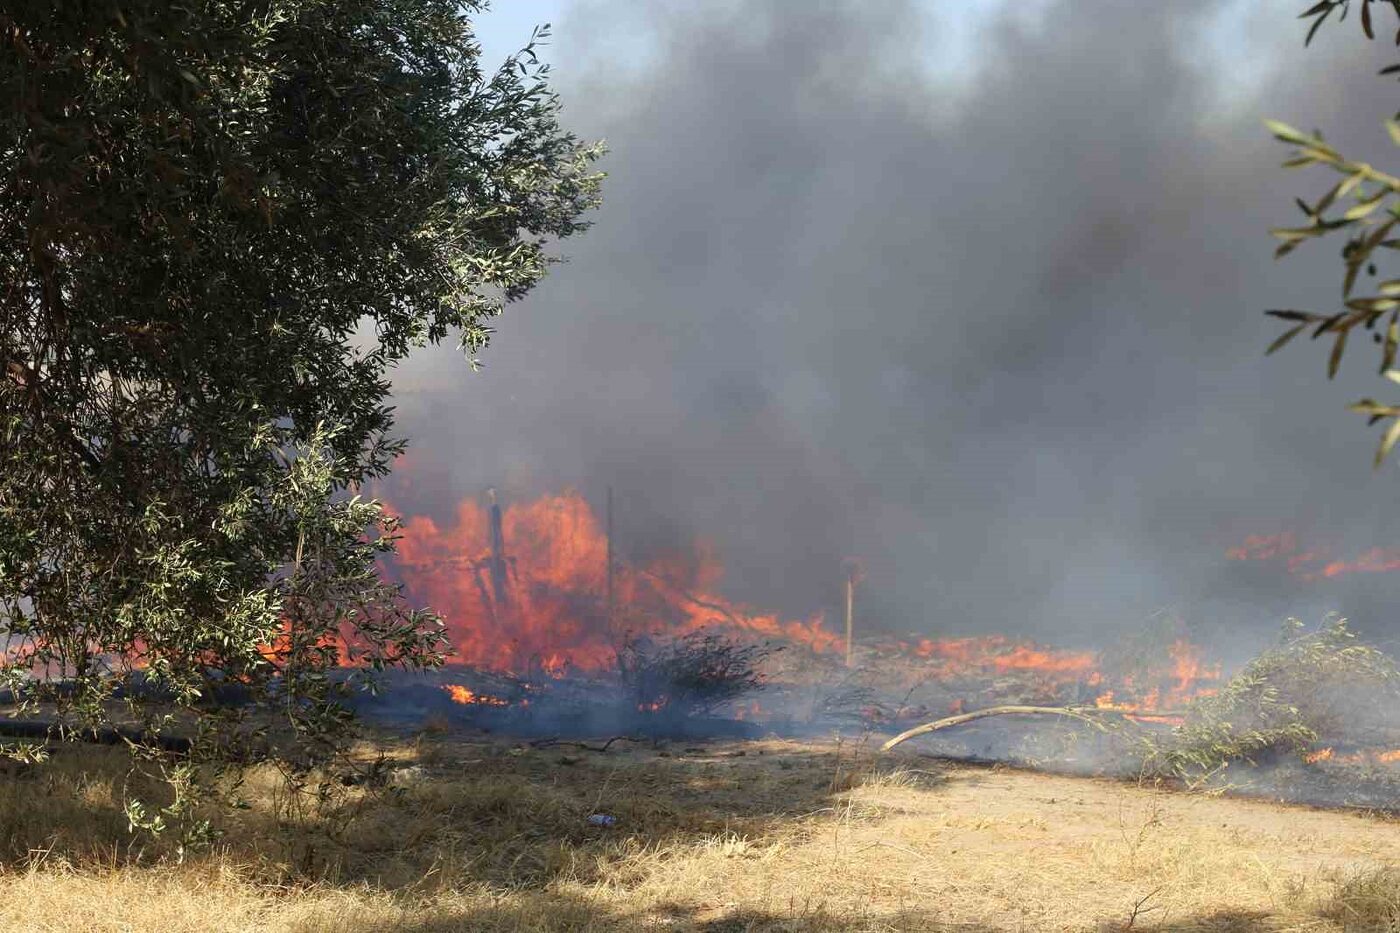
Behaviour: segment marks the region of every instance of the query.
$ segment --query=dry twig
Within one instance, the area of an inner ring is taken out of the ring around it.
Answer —
[[[600,746],[592,745],[583,742],[569,741],[562,741],[556,737],[537,740],[530,742],[531,747],[538,749],[560,746],[575,747],[584,750],[602,753],[607,752],[610,746],[619,741],[645,741],[630,736],[621,735],[610,738]]]

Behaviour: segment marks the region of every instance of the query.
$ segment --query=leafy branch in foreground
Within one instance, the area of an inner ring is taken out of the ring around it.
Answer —
[[[1379,371],[1395,382],[1400,376],[1394,369],[1400,347],[1400,278],[1381,279],[1372,294],[1355,294],[1357,281],[1363,269],[1371,278],[1378,275],[1379,250],[1400,250],[1400,239],[1391,236],[1400,220],[1400,178],[1365,162],[1348,159],[1327,143],[1319,131],[1307,134],[1283,122],[1268,120],[1266,124],[1277,140],[1296,147],[1283,165],[1292,168],[1321,165],[1343,176],[1313,203],[1294,199],[1307,221],[1302,226],[1274,228],[1270,233],[1280,241],[1274,256],[1284,257],[1304,242],[1342,230],[1350,231],[1341,253],[1345,269],[1342,287],[1343,310],[1328,314],[1290,309],[1273,309],[1266,313],[1291,325],[1269,345],[1266,354],[1273,354],[1306,330],[1314,340],[1328,335],[1333,339],[1327,366],[1329,379],[1335,377],[1345,353],[1349,336],[1359,328],[1369,333],[1381,349]],[[1371,424],[1390,419],[1376,453],[1375,463],[1378,467],[1400,439],[1400,406],[1365,398],[1350,406],[1350,410],[1367,415]],[[1322,24],[1339,11],[1338,21],[1345,19],[1353,0],[1321,0],[1300,15],[1313,20],[1305,42],[1310,42]],[[1375,30],[1371,7],[1376,0],[1360,0],[1360,19],[1367,38],[1374,38]],[[1400,147],[1400,114],[1384,123],[1392,141]],[[1400,20],[1400,0],[1386,1]],[[1400,64],[1382,70],[1382,75],[1400,73]]]
[[[1305,45],[1309,44],[1323,24],[1336,12],[1340,11],[1338,22],[1344,21],[1350,11],[1353,0],[1320,0],[1299,15],[1299,19],[1313,19],[1305,40]],[[1371,6],[1383,2],[1392,7],[1400,18],[1400,0],[1358,0],[1361,10],[1359,18],[1361,27],[1367,38],[1373,39],[1375,35]],[[1397,44],[1400,44],[1400,36],[1397,36]]]

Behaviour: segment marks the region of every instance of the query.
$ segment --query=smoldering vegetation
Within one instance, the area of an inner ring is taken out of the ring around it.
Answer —
[[[647,742],[725,738],[814,738],[841,735],[867,742],[946,716],[949,728],[908,740],[905,748],[946,760],[1009,764],[1055,772],[1115,777],[1198,790],[1222,790],[1295,802],[1386,810],[1400,808],[1400,676],[1394,657],[1356,638],[1344,619],[1332,616],[1311,629],[1291,619],[1274,643],[1232,674],[1201,664],[1182,641],[1164,641],[1174,627],[1167,619],[1084,666],[1081,656],[1028,645],[948,643],[935,647],[864,645],[849,668],[841,659],[794,647],[743,645],[720,633],[632,644],[619,667],[599,672],[565,671],[529,679],[457,666],[432,675],[399,676],[381,696],[359,704],[371,722],[404,734],[426,729],[462,735],[498,733],[540,742],[563,741],[604,752],[608,738]],[[961,717],[988,708],[1009,713],[966,722]]]

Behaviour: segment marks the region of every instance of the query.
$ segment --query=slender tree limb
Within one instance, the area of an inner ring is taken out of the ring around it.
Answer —
[[[561,741],[556,737],[534,741],[529,744],[535,748],[540,749],[552,747],[574,747],[584,750],[602,753],[607,752],[610,746],[619,741],[644,741],[631,736],[619,735],[610,738],[600,746],[576,741]]]
[[[53,741],[73,740],[104,745],[119,745],[128,742],[140,745],[154,745],[165,751],[177,754],[187,754],[192,746],[190,740],[183,737],[153,734],[125,728],[70,729],[63,733],[57,721],[8,719],[0,719],[0,740],[11,738],[34,739]]]
[[[980,719],[1000,715],[1055,715],[1078,719],[1098,728],[1104,728],[1101,713],[1078,708],[1007,705],[987,708],[944,718],[912,728],[882,744],[881,751],[888,751],[911,738],[960,725]]]

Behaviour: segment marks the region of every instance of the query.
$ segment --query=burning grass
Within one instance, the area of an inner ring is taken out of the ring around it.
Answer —
[[[1157,707],[1183,705],[1220,676],[1219,666],[1206,664],[1178,621],[1164,616],[1149,626],[1150,639],[1107,654],[1045,646],[1001,636],[902,639],[861,630],[851,645],[819,614],[798,620],[740,605],[723,596],[724,566],[717,553],[703,543],[635,561],[617,559],[605,524],[578,492],[569,491],[504,506],[464,500],[446,524],[418,515],[405,520],[398,558],[385,569],[404,584],[412,599],[442,611],[453,649],[452,664],[530,682],[614,672],[636,640],[683,641],[687,638],[721,636],[745,644],[772,643],[790,647],[792,659],[811,658],[821,684],[829,685],[851,658],[878,673],[885,689],[893,678],[912,692],[933,681],[944,689],[928,697],[941,714],[950,704],[991,705],[983,694],[1003,680],[1017,691],[1033,685],[1036,695],[1001,702],[1102,701],[1124,709],[1152,713]],[[884,696],[875,703],[886,718],[900,715]]]
[[[299,931],[684,930],[1381,930],[1400,904],[1400,831],[1382,819],[1205,796],[1173,794],[1125,783],[953,765],[910,753],[878,759],[866,744],[768,741],[687,746],[615,745],[607,754],[443,736],[363,748],[365,767],[383,753],[383,786],[348,786],[324,804],[293,799],[266,773],[254,774],[245,791],[248,807],[222,818],[226,834],[218,850],[176,862],[173,852],[134,849],[117,805],[125,762],[115,748],[64,753],[22,777],[0,777],[0,925],[25,930]],[[611,827],[589,825],[594,812],[615,817]]]
[[[637,641],[619,654],[620,671],[590,675],[574,672],[528,681],[497,673],[457,668],[442,675],[465,683],[398,685],[385,694],[393,699],[364,710],[370,716],[401,724],[440,715],[447,727],[490,730],[519,736],[606,735],[749,737],[767,734],[791,738],[876,730],[916,735],[919,748],[963,760],[1000,761],[1068,773],[1170,779],[1184,784],[1325,805],[1393,808],[1400,804],[1400,674],[1392,657],[1355,639],[1343,619],[1332,617],[1312,632],[1291,621],[1282,640],[1226,680],[1169,618],[1085,663],[1072,653],[989,638],[930,643],[923,652],[881,643],[863,646],[852,668],[840,658],[791,646],[779,652],[697,632],[675,640]],[[1055,717],[995,716],[1016,712],[1059,713]]]
[[[422,515],[406,519],[398,559],[387,569],[404,582],[413,597],[442,611],[458,662],[526,677],[608,669],[616,663],[617,651],[627,634],[681,636],[721,625],[752,640],[777,639],[825,652],[835,652],[841,640],[817,616],[804,620],[785,619],[739,605],[718,594],[725,570],[715,551],[699,542],[689,551],[658,556],[643,563],[610,563],[607,531],[586,500],[576,492],[568,491],[502,507],[469,500],[461,502],[451,522],[443,525]]]

